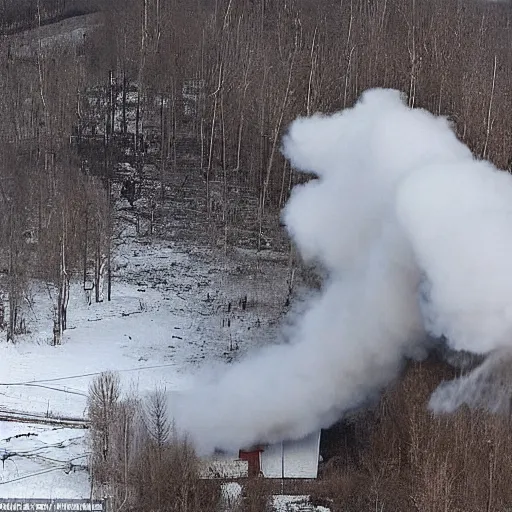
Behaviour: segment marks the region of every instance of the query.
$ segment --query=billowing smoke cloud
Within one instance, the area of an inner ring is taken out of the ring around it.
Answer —
[[[512,178],[488,163],[475,160],[467,147],[457,140],[447,120],[418,109],[408,109],[398,91],[378,89],[366,92],[354,107],[333,115],[296,119],[283,141],[283,153],[297,169],[314,173],[318,178],[295,188],[283,214],[286,227],[305,260],[314,261],[326,268],[329,276],[320,294],[296,323],[291,343],[272,346],[226,369],[219,378],[183,396],[175,406],[176,426],[189,434],[201,453],[216,448],[234,450],[257,443],[299,438],[320,427],[325,427],[388,383],[398,372],[404,357],[416,357],[426,348],[428,334],[446,337],[451,348],[484,354],[512,344]]]

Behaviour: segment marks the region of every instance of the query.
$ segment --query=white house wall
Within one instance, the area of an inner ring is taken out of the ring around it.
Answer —
[[[271,445],[265,447],[264,451],[260,452],[260,467],[261,471],[266,478],[282,478],[282,443]]]
[[[289,441],[275,445],[267,446],[261,454],[261,471],[266,478],[316,478],[318,474],[319,446],[320,446],[320,430],[299,441]]]

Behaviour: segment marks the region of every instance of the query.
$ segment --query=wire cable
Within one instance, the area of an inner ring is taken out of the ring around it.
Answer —
[[[64,470],[68,467],[67,466],[63,466],[61,467],[51,468],[49,469],[23,476],[13,479],[5,481],[0,481],[0,485],[3,485],[30,478],[44,474],[52,472],[59,470]]]
[[[41,379],[30,381],[23,382],[5,383],[0,383],[0,386],[8,386],[27,385],[52,382],[82,378],[92,376],[99,375],[104,372],[90,372],[92,373],[81,374],[64,377],[53,378],[47,379]],[[171,363],[167,364],[157,365],[150,366],[138,367],[126,369],[115,370],[120,373],[125,372],[138,371],[145,370],[163,368],[169,367],[176,366],[176,363]]]
[[[85,393],[77,391],[74,391],[66,389],[57,388],[40,384],[32,383],[28,382],[30,383],[17,383],[9,384],[9,386],[21,386],[34,387],[43,388],[55,391],[57,391],[86,397],[89,396]]]

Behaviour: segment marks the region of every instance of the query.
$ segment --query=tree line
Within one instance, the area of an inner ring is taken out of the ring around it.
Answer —
[[[399,89],[406,94],[410,107],[423,107],[434,113],[449,116],[460,138],[479,156],[490,159],[501,168],[508,168],[512,154],[509,150],[512,134],[508,117],[512,104],[510,89],[512,54],[511,9],[509,3],[452,0],[437,2],[422,0],[325,0],[320,3],[310,0],[289,0],[281,2],[265,0],[171,0],[115,0],[104,3],[107,28],[99,44],[108,48],[103,63],[122,79],[135,82],[138,88],[141,117],[150,112],[156,97],[161,99],[162,162],[161,180],[165,181],[167,172],[173,172],[172,150],[185,129],[200,143],[200,168],[205,178],[207,195],[211,181],[223,183],[225,208],[230,185],[248,187],[257,198],[259,228],[266,214],[275,217],[297,179],[280,153],[280,140],[289,123],[298,116],[321,112],[333,112],[349,106],[369,87],[387,87]],[[192,93],[196,99],[192,114],[185,103]]]
[[[230,216],[234,191],[244,190],[253,200],[255,222],[247,228],[255,233],[261,248],[265,222],[279,232],[279,211],[298,178],[280,153],[280,141],[289,123],[298,116],[337,111],[352,104],[364,90],[373,87],[392,87],[404,91],[410,105],[451,117],[459,137],[479,156],[488,158],[502,168],[509,169],[512,132],[508,117],[512,104],[510,87],[512,56],[511,10],[509,3],[409,0],[288,0],[281,2],[266,0],[98,0],[94,6],[103,12],[104,25],[91,30],[78,42],[55,42],[50,48],[37,40],[33,54],[15,53],[7,35],[0,42],[1,89],[0,188],[2,286],[6,313],[0,323],[7,324],[10,339],[23,329],[23,321],[16,312],[22,308],[24,284],[36,277],[46,279],[55,297],[56,343],[65,327],[68,280],[79,272],[97,284],[110,256],[112,169],[130,147],[136,167],[144,164],[146,127],[153,125],[157,149],[152,156],[160,184],[159,201],[164,201],[173,177],[184,172],[202,180],[201,199],[206,220],[212,215],[215,192],[224,225],[244,221]],[[194,169],[184,169],[176,155],[182,139],[193,140]],[[34,8],[62,9],[91,7],[89,2],[26,2]],[[86,137],[94,96],[97,100],[94,114],[96,139],[85,144],[73,144],[74,135]]]
[[[265,0],[226,0],[206,1],[116,0],[105,4],[108,30],[109,65],[138,83],[144,101],[150,101],[157,92],[171,101],[165,103],[171,111],[183,100],[184,88],[191,79],[200,80],[202,92],[193,128],[203,142],[203,167],[209,172],[227,172],[231,179],[248,180],[262,195],[262,202],[281,199],[282,182],[288,183],[288,171],[279,153],[280,138],[289,122],[299,115],[335,111],[351,105],[364,90],[373,87],[392,87],[406,92],[410,106],[424,108],[452,119],[460,137],[477,155],[490,158],[500,167],[506,167],[511,156],[508,148],[511,136],[507,114],[510,110],[511,38],[511,9],[508,3],[462,2],[455,0],[439,3],[422,0],[324,0],[321,4],[308,0],[277,2]]]
[[[40,46],[34,55],[18,56],[12,52],[9,38],[3,38],[0,44],[1,87],[0,114],[2,121],[0,133],[0,268],[0,289],[1,295],[0,324],[6,329],[7,339],[12,341],[27,329],[23,311],[30,302],[29,287],[34,279],[44,282],[54,305],[54,328],[53,343],[58,344],[65,329],[70,280],[80,267],[92,274],[92,267],[101,265],[99,261],[106,252],[108,233],[108,202],[105,188],[98,179],[83,171],[85,162],[70,145],[70,136],[79,108],[80,94],[87,82],[87,63],[72,45],[62,44],[47,48]],[[95,252],[100,254],[95,260]]]

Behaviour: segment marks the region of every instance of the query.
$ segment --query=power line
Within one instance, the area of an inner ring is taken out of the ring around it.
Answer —
[[[36,447],[32,449],[22,451],[8,452],[14,455],[23,456],[29,456],[36,455],[38,452],[50,449],[51,448],[65,448],[64,443],[69,442],[73,442],[82,439],[82,436],[79,436],[67,439],[51,444],[46,444],[42,446]]]
[[[50,457],[47,457],[42,455],[34,454],[33,457],[38,459],[42,459],[46,460],[63,464],[69,464],[73,462],[71,461],[88,457],[91,453],[90,452],[86,453],[86,454],[75,457],[72,458],[66,461],[67,460],[62,460],[54,459]],[[28,456],[29,458],[32,456]]]
[[[52,382],[75,379],[92,376],[99,375],[104,372],[90,372],[92,373],[74,375],[65,377],[54,378],[48,379],[42,379],[24,382],[6,383],[0,383],[0,386],[2,386],[32,385],[32,384]],[[127,369],[115,370],[120,373],[123,372],[128,372],[162,368],[176,366],[176,363],[168,363],[170,364],[154,365],[152,366],[138,367]]]
[[[33,383],[15,383],[11,384],[0,384],[0,385],[19,386],[36,387],[43,388],[51,390],[56,391],[87,397],[88,396],[87,394],[82,392],[65,389],[57,388],[49,386]]]
[[[25,433],[17,434],[1,439],[0,438],[0,442],[9,442],[14,439],[19,439],[23,437],[28,437],[26,438],[34,437],[38,437],[40,433],[27,432],[29,433]],[[70,428],[66,426],[56,426],[58,427],[54,427],[50,430],[54,431],[61,430],[68,428]],[[0,410],[0,415],[5,411]],[[78,437],[74,437],[76,438],[72,438],[73,440],[78,439]],[[51,445],[45,445],[48,446],[53,446]],[[39,428],[43,428],[45,427],[41,427]]]
[[[65,470],[67,466],[62,466],[64,467],[58,467],[45,470],[27,475],[22,476],[17,478],[5,481],[0,481],[0,485],[4,485],[10,483],[11,483],[25,479],[30,478],[58,470]]]

